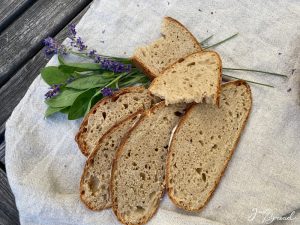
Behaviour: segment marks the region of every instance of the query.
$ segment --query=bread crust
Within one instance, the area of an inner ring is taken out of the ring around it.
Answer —
[[[103,209],[110,208],[111,206],[111,204],[107,205],[104,207],[97,209],[96,209],[88,202],[83,199],[83,192],[82,194],[83,190],[84,192],[83,185],[84,178],[89,168],[93,161],[95,156],[98,152],[99,151],[99,147],[105,139],[108,136],[115,132],[119,127],[123,125],[123,123],[132,119],[140,115],[144,112],[144,110],[140,110],[138,111],[124,119],[120,122],[116,124],[107,131],[98,141],[94,149],[90,155],[89,155],[87,160],[81,177],[80,184],[80,189],[79,187],[80,193],[80,198],[81,200],[87,207],[88,208],[94,211],[98,211]]]
[[[160,199],[155,206],[155,208],[148,216],[148,217],[145,216],[140,223],[134,223],[126,222],[122,215],[118,212],[117,203],[114,198],[115,195],[113,186],[114,184],[113,179],[114,181],[114,174],[117,166],[118,160],[123,152],[124,150],[124,145],[125,145],[133,130],[148,116],[152,113],[157,109],[163,107],[165,107],[165,104],[163,100],[162,102],[158,103],[151,108],[145,111],[144,112],[140,117],[139,121],[135,124],[123,138],[115,155],[115,158],[113,159],[112,170],[111,175],[112,173],[111,179],[110,186],[112,201],[112,209],[118,220],[122,223],[128,225],[140,225],[144,224],[152,218],[157,211],[161,200],[164,194],[165,186],[165,181],[163,182],[162,187],[162,192],[160,198]]]
[[[175,196],[173,196],[171,192],[172,188],[170,188],[169,180],[170,174],[170,165],[171,155],[173,151],[173,149],[174,139],[172,139],[168,153],[167,157],[166,172],[166,187],[168,194],[169,197],[174,204],[178,207],[188,211],[198,211],[205,207],[208,202],[211,198],[224,174],[230,160],[236,148],[242,133],[248,120],[248,118],[252,108],[252,96],[250,86],[245,82],[247,81],[239,80],[235,80],[237,81],[228,82],[222,85],[224,87],[231,85],[239,86],[242,85],[246,86],[246,89],[249,94],[251,103],[245,119],[238,137],[233,147],[230,152],[230,156],[227,159],[225,163],[224,168],[220,175],[216,181],[214,187],[209,194],[208,198],[207,199],[202,206],[199,207],[195,209],[188,207],[183,206],[177,201]],[[177,134],[180,128],[184,123],[188,117],[191,112],[191,110],[198,104],[194,103],[181,119],[174,133],[173,137]]]
[[[157,74],[156,74],[149,69],[139,58],[134,55],[131,59],[135,66],[143,72],[152,80],[159,76],[159,75],[163,73]],[[195,45],[199,46],[199,51],[202,51],[202,49],[201,45],[192,33],[181,23],[175,19],[171,17],[168,16],[163,18],[166,20],[168,20],[178,24],[181,27],[187,32],[190,34],[193,41]],[[185,57],[187,56],[182,56]]]
[[[222,61],[220,56],[217,52],[213,51],[198,51],[200,52],[191,53],[191,54],[186,56],[185,58],[190,57],[196,54],[200,54],[211,53],[215,54],[217,56],[220,67],[219,66],[218,84],[217,91],[216,95],[214,99],[214,102],[219,108],[220,104],[220,98],[221,90],[222,72]],[[159,77],[167,75],[165,73],[172,69],[174,65],[182,61],[182,59],[179,59],[164,70],[161,73]],[[148,89],[150,90],[151,93],[151,88],[156,86],[157,80],[160,78],[155,78],[151,83]]]
[[[78,146],[84,156],[85,154],[86,158],[89,154],[87,148],[82,139],[83,138],[82,136],[84,132],[85,127],[87,124],[90,116],[93,112],[96,109],[100,106],[105,104],[110,101],[110,100],[120,96],[126,94],[126,93],[137,92],[145,90],[146,89],[142,86],[138,86],[134,87],[129,87],[123,88],[120,90],[114,93],[112,96],[108,96],[103,98],[94,105],[89,112],[84,118],[81,124],[78,132],[75,137],[75,141],[77,142]]]

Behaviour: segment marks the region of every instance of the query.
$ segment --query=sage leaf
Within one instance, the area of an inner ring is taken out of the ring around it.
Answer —
[[[101,69],[100,65],[95,63],[69,63],[63,62],[65,63],[61,65],[60,64],[58,68],[62,71],[66,72],[67,73],[73,73],[75,71],[79,72],[88,71],[100,71]]]
[[[65,108],[63,107],[51,107],[49,106],[46,111],[45,114],[45,116],[46,118],[54,114],[55,113],[59,112]]]
[[[97,102],[103,98],[103,96],[101,92],[99,91],[97,92],[92,96],[90,100],[87,108],[85,114],[87,114],[90,110]]]
[[[58,107],[64,107],[71,106],[74,102],[77,97],[82,93],[85,91],[81,91],[74,89],[69,89],[65,88],[67,89],[62,90],[60,94],[59,95],[54,97],[50,99],[45,101],[47,105],[48,105],[55,108]]]
[[[65,64],[64,58],[59,54],[58,55],[58,60],[61,65]]]
[[[62,72],[62,71],[57,68],[59,67],[52,66],[48,66],[50,67],[46,67],[41,70],[41,75],[43,79],[48,85],[59,84],[63,83],[72,75]]]
[[[76,99],[72,105],[69,110],[68,117],[69,120],[74,120],[84,116],[85,112],[86,112],[89,105],[90,100],[94,95],[96,93],[96,89],[94,88],[95,89],[90,89],[80,94]]]
[[[89,76],[77,79],[68,84],[66,87],[83,90],[83,89],[87,89],[92,88],[105,86],[105,85],[108,81],[109,80],[105,79],[100,75],[92,75],[90,76]]]

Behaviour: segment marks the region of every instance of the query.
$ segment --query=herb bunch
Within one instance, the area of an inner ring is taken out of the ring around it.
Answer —
[[[104,97],[112,95],[114,91],[118,90],[119,88],[136,85],[138,83],[146,87],[149,83],[149,79],[135,67],[131,63],[130,59],[117,58],[100,55],[94,50],[88,51],[87,47],[84,43],[81,38],[76,36],[75,25],[69,25],[69,37],[71,40],[71,48],[59,44],[53,39],[49,37],[44,40],[45,47],[45,54],[49,57],[55,54],[58,54],[59,65],[46,67],[41,72],[42,79],[50,86],[48,91],[45,95],[45,102],[48,106],[45,115],[47,117],[57,112],[66,113],[69,120],[77,119],[85,115],[95,103]],[[92,59],[94,63],[76,63],[66,62],[63,56],[67,54],[75,54],[87,58]]]
[[[121,58],[102,55],[95,50],[88,50],[88,46],[83,42],[82,38],[77,36],[75,25],[71,24],[69,28],[70,47],[58,43],[53,38],[49,37],[44,40],[45,50],[46,57],[50,57],[57,53],[60,65],[47,67],[41,70],[41,75],[44,81],[50,86],[48,91],[45,95],[45,102],[48,106],[45,116],[48,117],[55,113],[59,112],[67,114],[69,120],[74,120],[83,117],[90,109],[97,102],[104,97],[112,95],[114,91],[124,87],[133,86],[138,84],[147,87],[150,83],[149,78],[135,67],[129,58]],[[66,62],[63,57],[68,54],[73,54],[93,61],[93,63],[76,63]],[[278,76],[287,77],[286,75],[263,71],[258,70],[233,68],[222,68],[227,71],[244,71],[261,73]],[[209,46],[206,43],[213,35],[207,38],[201,42],[205,49],[217,46],[239,35],[235,34],[219,42]],[[273,86],[252,81],[246,80],[248,82],[268,87],[273,87]],[[230,75],[222,74],[233,79],[239,79]]]

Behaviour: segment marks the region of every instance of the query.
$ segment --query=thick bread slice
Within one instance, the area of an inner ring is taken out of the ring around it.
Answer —
[[[135,51],[133,58],[133,62],[141,69],[151,78],[157,77],[161,72],[181,58],[183,58],[188,55],[195,52],[202,51],[201,46],[196,39],[181,23],[174,19],[170,17],[165,17],[163,21],[161,30],[162,34],[162,37],[147,46],[139,48]]]
[[[165,106],[164,102],[161,102],[143,114],[140,119],[125,138],[116,154],[116,158],[113,162],[111,185],[112,204],[113,210],[119,220],[125,224],[144,224],[153,216],[159,206],[160,200],[164,191],[165,177],[165,167],[169,141],[173,129],[177,124],[181,116],[184,112],[186,105],[184,104],[179,105]]]
[[[106,208],[111,207],[110,184],[111,175],[112,161],[118,148],[122,138],[133,126],[137,122],[142,111],[140,111],[130,116],[118,124],[117,124],[104,134],[97,144],[95,148],[89,157],[87,161],[81,178],[80,187],[80,194],[81,200],[85,203],[87,207],[93,210],[100,210]]]
[[[124,88],[117,92],[112,96],[104,98],[95,105],[85,117],[76,136],[76,141],[80,149],[85,156],[89,155],[95,147],[97,142],[102,136],[106,132],[113,126],[121,121],[130,115],[142,109],[149,109],[155,101],[151,95],[148,90],[140,86],[141,87],[134,87]]]
[[[166,104],[184,103],[189,103],[194,102],[199,103],[204,101],[207,103],[218,104],[219,100],[222,69],[221,60],[218,54],[212,51],[204,51],[191,54],[185,58],[178,61],[167,69],[158,77],[153,80],[149,89],[151,93],[165,100]]]
[[[235,81],[222,85],[222,91],[220,103],[220,108],[212,105],[204,104],[194,104],[187,112],[180,122],[173,136],[168,154],[166,179],[168,194],[172,201],[179,207],[191,211],[196,211],[205,206],[215,189],[221,178],[237,144],[251,109],[252,101],[250,88],[245,81]]]

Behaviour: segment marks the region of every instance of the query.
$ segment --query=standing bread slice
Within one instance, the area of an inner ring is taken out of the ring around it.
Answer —
[[[124,88],[110,96],[103,99],[96,104],[85,117],[76,136],[76,140],[80,149],[85,156],[89,155],[95,147],[97,142],[102,136],[106,132],[112,127],[116,124],[123,120],[130,115],[140,110],[148,109],[152,106],[154,99],[151,95],[148,90],[141,86],[135,87]]]
[[[177,124],[186,107],[186,104],[167,106],[162,101],[143,114],[140,119],[125,138],[117,152],[113,165],[111,183],[112,207],[114,212],[119,220],[123,223],[132,225],[145,223],[153,216],[157,209],[164,191],[165,177],[165,167],[169,141],[173,129]]]
[[[181,23],[174,19],[170,17],[164,17],[161,30],[163,36],[149,45],[139,48],[135,52],[133,58],[133,62],[147,74],[150,78],[154,78],[158,76],[161,72],[174,63],[180,59],[183,58],[192,53],[197,52],[202,50],[200,44],[192,34]]]
[[[235,149],[250,112],[252,103],[250,87],[243,81],[234,81],[222,85],[222,91],[220,103],[220,108],[212,105],[204,104],[194,104],[187,112],[180,122],[173,136],[171,143],[167,161],[166,178],[166,182],[169,196],[174,203],[179,207],[191,211],[196,211],[205,206],[218,184]]]
[[[149,89],[151,93],[165,100],[166,104],[184,103],[189,103],[193,102],[200,103],[204,101],[211,104],[219,104],[220,89],[222,72],[222,65],[220,57],[216,52],[210,51],[203,51],[201,52],[194,53],[180,60],[168,68],[158,77],[153,80]]]
[[[100,210],[106,208],[111,207],[110,185],[111,175],[112,162],[116,152],[122,139],[139,119],[140,114],[144,111],[138,111],[110,129],[108,132],[106,132],[98,142],[95,148],[88,158],[81,178],[80,187],[80,195],[81,199],[85,204],[89,208],[93,210]]]

